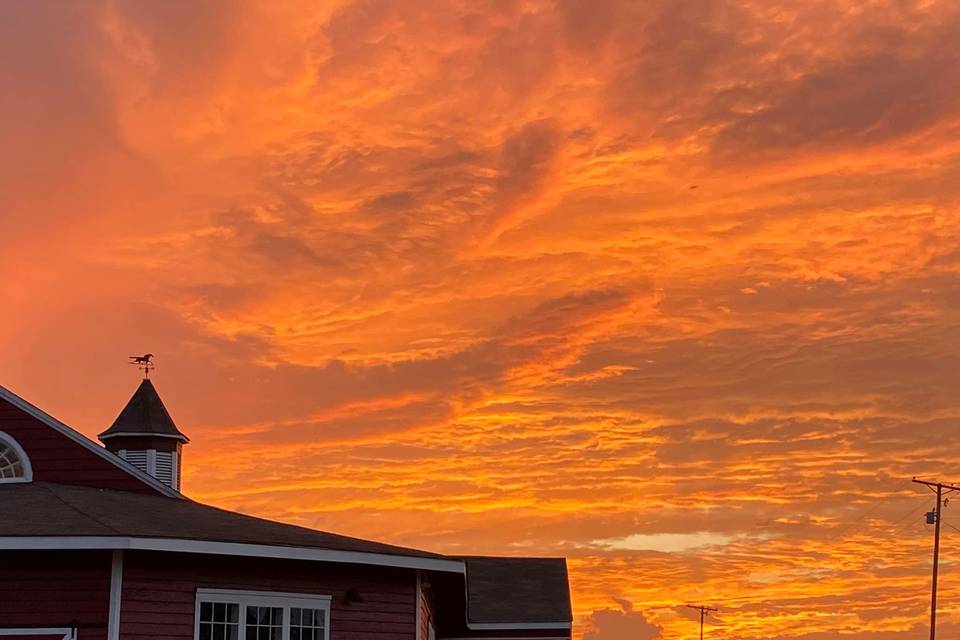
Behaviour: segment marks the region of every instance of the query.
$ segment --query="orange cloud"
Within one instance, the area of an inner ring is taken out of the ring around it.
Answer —
[[[951,74],[959,61],[960,11],[948,1],[818,2],[568,0],[329,2],[156,2],[130,0],[69,7],[40,2],[0,7],[0,336],[0,381],[92,435],[109,423],[134,387],[123,358],[146,347],[158,355],[157,386],[192,443],[186,452],[186,486],[195,497],[252,513],[397,543],[465,553],[563,554],[570,557],[578,637],[683,637],[696,631],[685,601],[718,604],[714,637],[812,640],[913,638],[925,625],[930,538],[920,519],[929,499],[903,482],[912,475],[952,475],[960,460],[945,444],[956,431],[960,244],[960,94]],[[943,629],[956,628],[954,553],[946,544],[941,587]]]

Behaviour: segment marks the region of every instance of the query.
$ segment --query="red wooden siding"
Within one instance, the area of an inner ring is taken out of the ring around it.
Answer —
[[[78,640],[105,640],[109,605],[111,555],[109,551],[54,552],[47,551],[0,551],[0,627],[15,628],[27,626],[68,627],[75,621],[80,625]]]
[[[22,410],[0,398],[0,429],[16,439],[30,459],[35,481],[42,481],[157,494],[157,490]]]
[[[193,639],[196,589],[208,588],[291,592],[332,596],[330,628],[332,640],[415,640],[417,594],[414,570],[326,563],[314,563],[280,560],[141,552],[125,552],[120,635],[123,640],[188,640]],[[345,605],[344,593],[351,588],[356,588],[364,601]]]

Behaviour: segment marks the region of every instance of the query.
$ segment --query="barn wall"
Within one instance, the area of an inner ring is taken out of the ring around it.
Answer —
[[[80,625],[78,640],[105,640],[109,605],[111,558],[110,551],[53,552],[49,551],[0,551],[0,627],[14,628],[24,626],[64,627],[75,621]]]
[[[417,598],[414,570],[339,564],[145,552],[125,552],[120,634],[122,640],[188,640],[193,638],[196,589],[209,588],[292,592],[332,596],[330,628],[332,640],[415,640]],[[344,604],[344,593],[351,588],[357,589],[364,602]]]
[[[155,489],[22,410],[0,398],[0,430],[15,438],[30,458],[35,481],[43,481],[149,493],[158,493]]]

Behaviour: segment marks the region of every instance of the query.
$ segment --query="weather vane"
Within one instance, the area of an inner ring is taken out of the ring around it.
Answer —
[[[149,374],[155,367],[151,360],[155,355],[151,353],[148,353],[141,356],[129,356],[130,361],[129,364],[136,365],[139,370],[143,371],[144,375],[144,379],[149,379]]]

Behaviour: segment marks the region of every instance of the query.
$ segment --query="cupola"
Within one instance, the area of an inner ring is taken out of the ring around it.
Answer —
[[[145,378],[122,411],[110,427],[98,436],[105,447],[137,468],[176,490],[180,489],[181,465],[181,447],[190,441],[176,426],[150,379]]]

